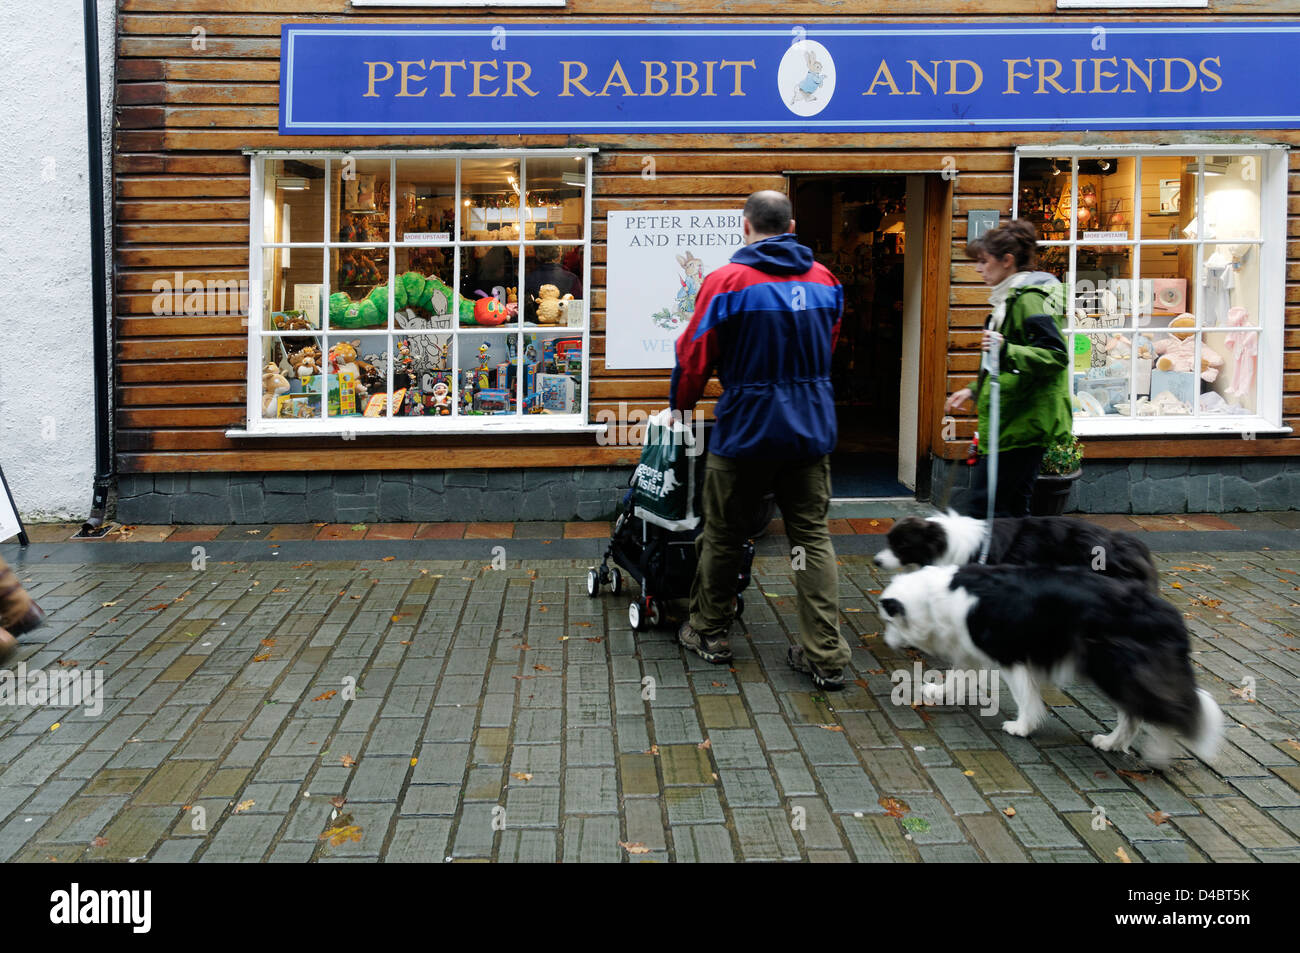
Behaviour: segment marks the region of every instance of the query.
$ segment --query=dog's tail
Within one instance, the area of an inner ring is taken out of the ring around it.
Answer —
[[[1190,748],[1202,761],[1211,762],[1216,757],[1223,734],[1224,720],[1221,710],[1208,692],[1203,689],[1197,689],[1199,708],[1196,727],[1193,734],[1184,739]]]

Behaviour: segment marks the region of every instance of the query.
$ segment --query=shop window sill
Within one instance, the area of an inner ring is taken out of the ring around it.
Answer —
[[[1276,425],[1260,417],[1181,417],[1173,416],[1130,419],[1114,415],[1105,417],[1074,417],[1073,428],[1075,435],[1081,438],[1095,437],[1170,436],[1192,435],[1199,436],[1254,436],[1258,438],[1287,436],[1293,432],[1290,427]]]
[[[343,426],[297,421],[287,426],[269,420],[263,425],[248,429],[227,429],[224,436],[234,439],[254,438],[333,437],[348,439],[360,436],[415,436],[501,434],[605,434],[610,426],[606,423],[588,423],[578,415],[538,415],[531,418],[502,415],[496,419],[484,416],[451,420],[444,418],[430,418],[424,421],[408,421],[402,418],[390,424],[386,421],[362,418]]]

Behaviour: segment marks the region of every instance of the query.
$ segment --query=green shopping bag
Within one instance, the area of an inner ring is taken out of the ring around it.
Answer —
[[[690,427],[672,419],[671,411],[666,410],[649,418],[645,426],[644,445],[639,464],[632,476],[634,515],[672,531],[692,531],[699,525],[699,515],[694,512],[696,437]]]

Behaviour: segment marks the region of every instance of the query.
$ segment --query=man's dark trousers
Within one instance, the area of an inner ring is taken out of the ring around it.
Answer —
[[[726,637],[732,619],[736,580],[742,565],[742,548],[763,510],[765,494],[772,492],[781,511],[791,550],[791,562],[796,587],[800,637],[806,657],[824,671],[841,670],[850,660],[850,648],[839,632],[837,564],[826,521],[830,497],[830,464],[828,455],[800,461],[726,458],[708,454],[704,488],[704,528],[696,543],[698,566],[690,597],[690,627],[708,638]]]

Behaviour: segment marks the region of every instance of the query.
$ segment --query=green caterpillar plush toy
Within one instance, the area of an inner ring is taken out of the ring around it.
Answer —
[[[329,297],[330,324],[332,328],[345,329],[370,328],[388,325],[388,285],[378,285],[361,301],[355,301],[345,292],[336,292]],[[430,314],[446,314],[454,295],[451,288],[435,276],[424,277],[414,272],[407,272],[397,278],[394,284],[394,308],[399,311],[409,308],[418,308]],[[459,324],[475,326],[473,302],[462,299],[459,305]]]

